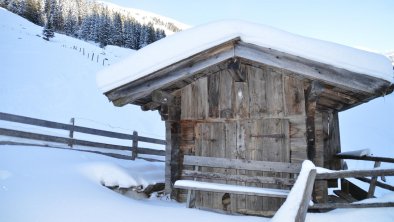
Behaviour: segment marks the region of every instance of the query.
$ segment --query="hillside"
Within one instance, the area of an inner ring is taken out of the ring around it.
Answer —
[[[116,4],[111,3],[104,1],[98,1],[101,3],[108,6],[109,8],[113,10],[122,12],[124,14],[128,14],[134,18],[138,21],[144,24],[153,23],[155,27],[155,28],[159,28],[164,30],[166,33],[166,35],[170,35],[176,32],[189,28],[189,25],[187,25],[183,23],[170,18],[159,15],[139,9],[123,7]]]
[[[135,129],[141,134],[164,138],[164,127],[158,114],[153,112],[142,112],[137,106],[127,106],[120,109],[109,103],[96,86],[96,72],[103,68],[103,58],[105,65],[112,64],[133,52],[132,50],[111,46],[101,49],[96,45],[56,33],[54,38],[49,42],[41,39],[42,27],[35,25],[20,17],[0,7],[0,31],[2,43],[0,47],[1,68],[0,95],[1,104],[0,112],[5,112],[67,123],[71,117],[75,117],[78,124],[131,133]],[[5,123],[0,121],[0,125]]]
[[[97,43],[102,47],[109,45],[114,45],[137,50],[151,43],[181,30],[187,26],[174,20],[137,9],[129,9],[105,2],[85,0],[75,0],[71,1],[65,0],[18,0],[12,1],[4,0],[0,0],[0,7],[4,7],[10,11],[23,17],[36,24],[57,32],[65,34],[69,36]]]

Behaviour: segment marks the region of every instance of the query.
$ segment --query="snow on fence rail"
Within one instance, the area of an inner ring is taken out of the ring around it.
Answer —
[[[69,131],[69,137],[64,137],[28,132],[13,129],[1,128],[0,126],[0,135],[29,139],[66,144],[71,148],[76,145],[114,150],[122,150],[131,151],[131,156],[128,156],[120,154],[114,154],[95,151],[90,151],[75,149],[76,150],[98,153],[118,158],[134,160],[138,158],[138,154],[145,154],[150,155],[165,156],[165,151],[147,148],[138,147],[138,142],[142,142],[162,145],[166,145],[166,141],[158,139],[140,136],[138,134],[135,130],[132,135],[128,134],[103,130],[74,125],[73,118],[69,124],[61,123],[45,120],[22,116],[0,112],[0,120],[25,124],[48,128],[64,130]],[[128,140],[132,140],[132,146],[126,146],[90,141],[77,139],[73,138],[74,132],[119,139]]]

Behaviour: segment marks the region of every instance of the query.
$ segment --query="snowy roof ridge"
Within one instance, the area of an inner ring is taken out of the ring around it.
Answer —
[[[223,20],[214,23],[210,23],[185,30],[160,40],[143,48],[124,60],[116,64],[101,71],[97,75],[97,84],[102,91],[106,92],[143,77],[191,56],[238,37],[243,42],[277,50],[283,52],[348,70],[354,72],[371,76],[391,82],[394,80],[394,75],[391,63],[388,58],[383,55],[365,51],[334,43],[302,36],[294,34],[264,25],[237,20]]]

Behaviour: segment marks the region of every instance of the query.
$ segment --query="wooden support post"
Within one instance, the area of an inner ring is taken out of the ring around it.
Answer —
[[[181,114],[180,105],[180,95],[169,95],[160,91],[156,91],[152,97],[153,100],[153,96],[157,102],[157,103],[162,104],[159,110],[160,115],[165,122],[166,132],[166,141],[165,174],[165,192],[170,195],[172,199],[178,199],[178,190],[173,188],[175,181],[178,180],[181,174],[181,158],[180,147],[181,133],[180,118]]]
[[[367,198],[370,198],[374,196],[374,194],[376,186],[377,178],[378,178],[377,176],[373,176],[372,178],[371,176],[371,180],[367,196]],[[376,161],[374,164],[374,168],[376,168],[380,167],[381,163],[380,161]]]
[[[132,160],[135,160],[137,157],[138,155],[137,151],[138,153],[137,149],[138,151],[138,132],[136,131],[134,131],[133,134],[132,150]]]
[[[94,53],[92,53],[92,56],[91,61],[93,61],[94,57]]]
[[[315,119],[316,107],[319,96],[323,90],[323,86],[318,82],[317,81],[313,81],[310,86],[307,90],[305,98],[306,98],[306,107],[307,119],[306,123],[307,127],[307,151],[308,159],[314,162],[315,157],[316,153],[315,140]]]
[[[307,130],[306,134],[307,140],[307,153],[308,159],[317,165],[323,167],[323,165],[321,165],[316,157],[317,150],[316,149],[316,129],[315,125],[317,104],[320,95],[324,89],[322,85],[317,81],[312,81],[306,92],[305,96],[306,102],[305,101],[307,119],[306,120],[306,126]],[[314,201],[321,202],[326,202],[327,198],[327,181],[316,181],[316,185],[313,191],[313,197]]]
[[[71,149],[73,146],[73,140],[74,130],[75,122],[75,118],[71,118],[70,121],[71,128],[70,129],[69,136],[70,140],[68,145],[69,145]]]

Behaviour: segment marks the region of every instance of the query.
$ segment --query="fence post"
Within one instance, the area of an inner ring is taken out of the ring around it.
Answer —
[[[371,180],[367,196],[367,198],[370,198],[374,196],[374,194],[375,190],[378,177],[377,176],[373,176],[372,178],[371,176]],[[375,161],[374,166],[374,168],[376,168],[380,167],[381,163],[381,161]]]
[[[71,118],[70,121],[71,128],[69,134],[70,141],[68,145],[69,145],[71,149],[73,146],[73,136],[74,132],[75,118]]]
[[[133,135],[132,150],[132,160],[135,160],[136,159],[138,155],[137,151],[138,147],[138,133],[137,131],[133,131]]]
[[[92,53],[92,56],[91,61],[93,61],[94,57],[94,53]]]

